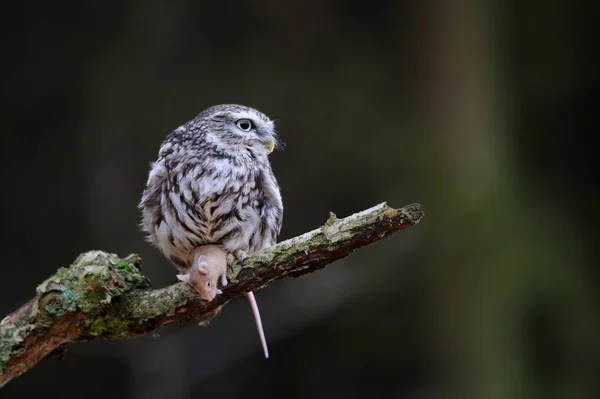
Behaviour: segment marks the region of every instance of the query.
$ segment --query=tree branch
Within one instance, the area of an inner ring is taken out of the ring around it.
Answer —
[[[169,324],[193,319],[208,321],[216,315],[223,304],[248,291],[255,291],[283,277],[297,277],[318,270],[335,261],[348,255],[355,249],[372,243],[419,222],[424,215],[417,203],[398,209],[390,208],[384,203],[340,220],[333,214],[322,227],[249,256],[242,266],[237,264],[227,272],[231,283],[223,289],[223,293],[210,302],[199,299],[195,291],[185,283],[179,283],[151,291],[149,281],[141,272],[141,259],[135,254],[120,260],[116,255],[100,251],[93,251],[82,254],[70,267],[58,269],[57,273],[38,286],[35,297],[0,322],[0,387],[29,369],[53,352],[75,342],[96,339],[119,339],[144,334]]]

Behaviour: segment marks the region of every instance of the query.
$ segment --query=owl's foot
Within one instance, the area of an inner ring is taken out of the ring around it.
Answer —
[[[227,255],[227,262],[230,267],[234,265],[233,264],[236,260],[242,265],[247,257],[246,251],[239,249]]]
[[[238,250],[237,253],[237,257],[240,264],[243,264],[247,256],[246,252],[242,250]]]

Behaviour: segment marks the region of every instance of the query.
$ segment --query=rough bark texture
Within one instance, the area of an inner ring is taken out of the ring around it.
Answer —
[[[72,265],[61,269],[37,287],[35,297],[0,322],[0,387],[29,369],[53,352],[71,343],[95,339],[119,339],[144,334],[172,323],[188,320],[210,320],[226,302],[248,291],[255,291],[282,277],[296,277],[313,272],[349,254],[355,249],[387,237],[393,233],[418,223],[424,214],[417,203],[396,210],[382,204],[340,220],[333,214],[322,227],[278,244],[249,257],[242,266],[238,264],[228,270],[229,285],[223,289],[223,293],[210,302],[199,299],[195,291],[183,282],[151,291],[149,281],[141,272],[141,259],[135,254],[122,259],[115,255],[100,251],[93,251],[81,254]]]

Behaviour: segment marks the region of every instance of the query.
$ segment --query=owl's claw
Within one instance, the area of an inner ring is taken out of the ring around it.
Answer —
[[[227,255],[227,263],[231,268],[236,260],[240,263],[241,266],[243,264],[247,257],[246,251],[239,249]]]
[[[232,267],[234,262],[235,262],[235,256],[231,253],[230,252],[227,256],[227,263],[229,267]]]
[[[240,264],[243,264],[247,256],[246,252],[242,250],[238,250],[237,253],[237,257]]]

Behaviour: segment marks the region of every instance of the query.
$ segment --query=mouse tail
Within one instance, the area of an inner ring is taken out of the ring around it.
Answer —
[[[250,303],[255,320],[257,328],[263,349],[265,358],[269,359],[269,354],[265,336],[264,333],[261,319],[257,303],[255,298],[253,292],[247,292],[246,295]]]

